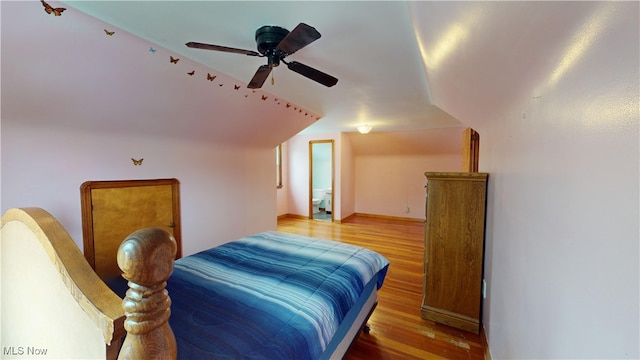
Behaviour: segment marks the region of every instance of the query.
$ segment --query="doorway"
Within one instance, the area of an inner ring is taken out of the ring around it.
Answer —
[[[334,140],[312,140],[309,144],[309,219],[328,221],[333,221],[333,209],[334,197],[333,193],[334,187]]]

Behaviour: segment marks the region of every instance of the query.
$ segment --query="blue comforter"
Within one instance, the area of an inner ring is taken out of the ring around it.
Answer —
[[[329,343],[345,315],[358,299],[366,284],[377,276],[377,287],[381,287],[389,264],[386,258],[370,250],[342,243],[275,232],[266,232],[246,237],[175,261],[174,271],[166,285],[173,303],[170,324],[176,337],[179,359],[317,359]]]

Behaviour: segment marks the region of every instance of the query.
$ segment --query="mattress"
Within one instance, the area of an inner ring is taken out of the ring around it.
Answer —
[[[271,231],[249,236],[175,261],[174,271],[167,283],[167,289],[172,300],[170,323],[178,344],[178,359],[314,359],[327,358],[327,353],[334,351],[367,303],[383,283],[389,264],[388,260],[378,253],[359,247],[337,242]]]

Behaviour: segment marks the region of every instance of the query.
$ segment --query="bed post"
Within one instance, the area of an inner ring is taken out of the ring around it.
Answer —
[[[177,348],[174,335],[168,323],[171,301],[165,288],[166,282],[173,270],[173,262],[177,248],[175,240],[172,235],[160,228],[146,228],[135,232],[128,236],[119,247],[117,261],[125,279],[129,281],[129,288],[122,303],[126,317],[124,325],[127,334],[117,359],[177,359]]]

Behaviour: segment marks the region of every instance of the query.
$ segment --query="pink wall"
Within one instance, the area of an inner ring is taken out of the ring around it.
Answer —
[[[355,196],[356,212],[360,213],[419,219],[425,219],[425,192],[424,187],[426,180],[424,173],[428,171],[460,171],[462,157],[461,150],[458,154],[420,155],[402,155],[356,156],[355,161]]]
[[[69,232],[82,250],[82,237],[80,203],[80,185],[88,180],[176,178],[180,181],[183,249],[184,256],[206,248],[229,241],[244,235],[261,231],[275,229],[276,219],[273,213],[276,203],[274,184],[275,165],[272,148],[260,149],[163,138],[80,132],[41,127],[21,126],[19,122],[2,118],[2,212],[14,207],[37,206],[51,212]],[[144,158],[143,166],[134,166],[130,157]]]
[[[425,180],[424,173],[428,171],[460,171],[462,162],[462,139],[463,127],[453,127],[401,132],[372,133],[365,135],[350,132],[347,137],[352,147],[354,182],[354,212],[358,213],[417,219],[424,219],[425,195],[424,188]]]
[[[275,228],[276,192],[274,186],[275,165],[272,148],[317,120],[312,112],[295,111],[263,90],[252,92],[239,81],[186,58],[175,64],[168,59],[178,55],[158,45],[101,22],[92,17],[70,9],[61,17],[48,16],[37,2],[2,2],[2,191],[1,212],[13,207],[37,206],[49,211],[66,227],[78,245],[82,247],[79,186],[86,180],[177,178],[181,183],[181,202],[184,255],[251,233]],[[132,166],[131,157],[144,159],[142,166]],[[106,36],[102,29],[114,29],[115,36]],[[208,81],[204,76],[209,73],[216,74],[215,81]]]
[[[288,213],[308,217],[309,163],[308,143],[312,140],[334,139],[335,162],[334,219],[342,220],[356,213],[360,213],[408,218],[424,218],[424,171],[460,171],[462,158],[462,128],[448,128],[402,133],[382,133],[363,135],[355,133],[325,134],[300,134],[287,141],[286,157],[288,161],[285,179],[287,184],[286,209],[283,203],[286,196],[279,195],[279,214]]]
[[[288,212],[288,201],[289,177],[287,176],[288,166],[288,143],[286,142],[282,144],[282,180],[283,184],[282,188],[276,189],[277,197],[277,207],[276,212],[278,216],[286,215]]]
[[[483,319],[493,359],[638,359],[640,355],[640,210],[639,206],[640,192],[640,32],[640,2],[550,2],[543,5],[554,7],[553,19],[541,12],[542,4],[530,2],[482,2],[484,13],[503,14],[499,21],[478,21],[466,36],[464,51],[452,52],[440,68],[428,70],[429,79],[444,79],[430,83],[435,104],[480,132],[480,170],[489,173],[485,269],[488,291],[483,307]],[[509,64],[480,61],[487,50],[481,38],[523,26],[534,29],[516,43],[495,41],[491,51],[500,54]],[[458,18],[456,3],[430,3],[430,10],[441,18]],[[495,78],[491,93],[467,84],[484,84],[477,74],[489,74]],[[546,39],[561,39],[559,48],[549,48]],[[545,18],[545,27],[530,21]],[[427,2],[415,2],[419,7]]]
[[[340,167],[341,177],[335,181],[340,183],[340,211],[341,217],[336,219],[343,219],[355,213],[355,197],[356,193],[355,188],[355,157],[353,151],[353,146],[351,142],[351,138],[345,133],[342,133],[340,137],[340,146],[341,152],[336,156],[340,158]]]
[[[602,69],[619,67],[619,60],[627,57],[611,52],[610,65],[603,68],[591,63],[577,70],[567,81],[581,82],[588,78],[587,86],[549,89],[541,101],[528,105],[524,122],[519,108],[506,112],[478,130],[492,141],[481,142],[481,171],[490,172],[485,273],[488,283],[488,296],[484,306],[484,319],[494,358],[622,358],[637,359],[640,354],[639,309],[640,280],[639,243],[639,169],[638,58],[636,52],[634,76],[618,77]],[[587,107],[584,96],[591,93]],[[634,102],[634,106],[618,106]],[[634,82],[632,86],[619,86]]]

